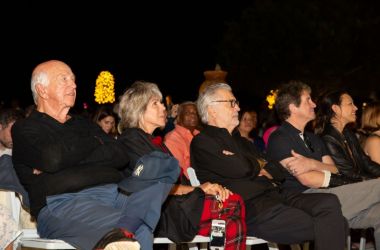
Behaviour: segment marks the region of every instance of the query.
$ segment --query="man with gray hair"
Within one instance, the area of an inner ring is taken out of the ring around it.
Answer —
[[[194,168],[201,182],[209,181],[220,183],[235,193],[239,194],[243,197],[246,207],[246,214],[247,234],[259,237],[269,241],[284,244],[291,244],[314,240],[316,249],[322,250],[344,250],[347,233],[347,223],[341,212],[339,201],[334,194],[301,194],[280,190],[277,184],[283,180],[283,173],[278,162],[268,162],[252,143],[233,132],[238,123],[239,104],[233,94],[230,86],[223,83],[210,85],[199,97],[197,101],[198,110],[202,120],[206,124],[204,129],[194,138],[191,144],[191,164]]]

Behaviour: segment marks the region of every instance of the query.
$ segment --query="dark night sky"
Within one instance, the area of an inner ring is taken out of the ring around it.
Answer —
[[[18,98],[23,106],[31,104],[30,77],[33,68],[41,62],[52,59],[62,60],[70,65],[77,77],[78,92],[77,105],[85,101],[94,105],[93,96],[97,76],[103,70],[110,70],[115,76],[116,95],[120,95],[134,80],[156,81],[164,95],[171,94],[175,102],[196,99],[199,86],[204,80],[203,71],[214,69],[216,63],[220,63],[228,73],[227,79],[232,85],[234,92],[241,101],[245,100],[256,105],[264,101],[265,93],[281,80],[300,79],[316,84],[334,85],[340,87],[348,87],[352,94],[363,97],[370,90],[380,91],[378,82],[380,78],[380,51],[379,47],[380,5],[374,1],[362,2],[351,0],[312,1],[306,2],[302,0],[276,1],[271,0],[249,1],[183,1],[167,3],[163,1],[130,1],[110,0],[99,3],[68,0],[51,1],[13,1],[3,8],[7,13],[0,17],[1,30],[2,88],[11,89],[0,91],[0,100],[10,103],[13,98]],[[221,63],[216,57],[226,59]],[[231,21],[237,21],[234,27]]]
[[[78,93],[77,101],[93,102],[93,96],[96,78],[100,71],[109,70],[114,74],[116,81],[116,94],[120,95],[134,80],[144,80],[157,82],[164,94],[171,94],[175,102],[196,98],[199,85],[204,81],[203,71],[213,69],[215,65],[216,45],[222,35],[225,21],[238,17],[243,9],[244,4],[222,4],[217,1],[187,2],[164,4],[160,0],[155,3],[139,2],[130,3],[123,1],[106,1],[102,4],[86,3],[84,7],[69,1],[51,1],[44,3],[33,1],[13,3],[12,7],[13,17],[2,22],[6,35],[4,40],[6,45],[3,49],[3,58],[6,62],[2,73],[6,76],[2,85],[6,84],[13,89],[9,92],[1,91],[1,99],[8,102],[14,97],[18,98],[24,106],[32,102],[30,88],[30,76],[33,68],[40,62],[51,59],[61,59],[70,65],[77,77]],[[177,92],[179,85],[183,90],[181,94]]]

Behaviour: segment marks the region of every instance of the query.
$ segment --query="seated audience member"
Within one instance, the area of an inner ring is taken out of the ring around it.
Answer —
[[[242,110],[239,114],[239,124],[237,128],[241,136],[252,142],[261,152],[265,152],[265,145],[263,139],[256,134],[255,129],[257,129],[257,112],[253,110]]]
[[[273,242],[284,244],[291,244],[314,240],[316,249],[322,250],[343,250],[346,242],[347,229],[346,220],[342,215],[339,202],[335,195],[327,194],[308,194],[296,193],[289,190],[280,191],[274,181],[283,181],[283,172],[276,162],[267,162],[253,144],[238,134],[231,135],[238,122],[238,113],[240,109],[237,101],[233,94],[230,86],[224,83],[219,83],[207,87],[197,100],[198,111],[203,122],[207,124],[199,134],[193,138],[191,145],[191,164],[195,169],[201,182],[211,181],[220,183],[243,197],[246,207],[246,213],[247,235],[252,235]]]
[[[4,154],[12,155],[12,151],[13,143],[11,135],[11,129],[13,125],[17,120],[22,118],[24,117],[21,111],[17,109],[14,109],[9,108],[5,109],[0,109],[0,156]]]
[[[6,164],[10,164],[9,168],[7,167],[8,171],[11,167],[13,171],[13,165],[11,159],[12,152],[13,142],[11,134],[11,130],[14,123],[18,120],[24,118],[23,112],[19,109],[11,108],[5,108],[0,110],[0,156],[6,155],[10,156],[10,161],[6,160]],[[19,228],[26,229],[35,228],[36,226],[34,220],[33,222],[30,215],[23,207],[20,212],[20,219]],[[10,200],[10,192],[6,191],[0,191],[0,205],[2,200]],[[5,183],[0,182],[0,190]],[[0,168],[0,172],[3,172],[5,170]],[[2,157],[2,163],[4,162]],[[8,185],[9,188],[12,185]],[[7,188],[4,189],[8,190]]]
[[[177,122],[175,126],[174,130],[165,135],[164,143],[168,148],[173,155],[179,162],[179,164],[183,171],[183,174],[189,179],[188,175],[187,170],[190,165],[190,144],[193,137],[199,133],[199,127],[200,127],[198,114],[196,104],[193,102],[185,102],[179,105],[178,110]]]
[[[270,136],[267,153],[270,160],[280,161],[284,169],[288,170],[286,180],[282,185],[283,189],[287,190],[291,189],[300,193],[329,193],[334,194],[338,197],[342,207],[343,214],[347,219],[351,228],[361,228],[374,227],[376,243],[379,247],[380,241],[380,179],[371,180],[355,183],[362,179],[340,174],[340,168],[339,163],[335,164],[321,138],[306,130],[305,126],[316,117],[314,110],[316,106],[312,100],[310,95],[311,91],[310,87],[304,83],[296,81],[292,81],[280,87],[277,97],[275,106],[279,116],[283,121],[282,125]],[[352,114],[354,109],[350,109]]]
[[[212,219],[227,219],[226,230],[226,244],[225,249],[245,249],[245,237],[244,206],[238,196],[231,193],[228,189],[216,184],[207,182],[198,187],[193,187],[188,185],[182,184],[182,177],[179,183],[174,186],[168,199],[163,205],[163,209],[156,233],[157,236],[167,237],[177,243],[191,241],[198,234],[206,236],[210,236],[211,222]],[[123,95],[120,100],[118,113],[120,118],[119,129],[122,133],[118,140],[125,144],[127,150],[124,152],[131,158],[130,167],[134,166],[137,159],[153,151],[160,151],[172,155],[170,151],[162,141],[161,137],[153,137],[152,134],[158,128],[165,126],[166,118],[165,106],[162,102],[162,95],[156,84],[147,82],[138,81],[134,83]],[[216,194],[219,196],[220,200],[215,199]]]
[[[322,139],[327,147],[328,151],[340,173],[352,178],[365,179],[380,177],[380,165],[373,161],[366,155],[361,147],[360,143],[355,134],[347,124],[356,122],[356,113],[357,109],[350,95],[344,91],[331,91],[321,96],[318,102],[316,121],[316,132]]]
[[[34,69],[31,80],[31,87],[34,100],[37,106],[27,119],[17,121],[12,128],[13,146],[13,163],[21,183],[28,193],[31,205],[31,213],[37,220],[37,229],[40,236],[45,238],[60,239],[65,241],[80,249],[139,249],[139,243],[142,249],[153,249],[152,233],[158,221],[162,204],[173,185],[159,182],[129,196],[119,191],[117,183],[123,179],[120,170],[124,168],[129,160],[125,153],[125,148],[118,142],[104,133],[97,125],[85,118],[70,114],[69,110],[74,106],[76,95],[76,88],[75,77],[70,67],[61,61],[52,60],[41,63]]]
[[[360,131],[364,134],[364,139],[362,144],[364,152],[371,158],[371,160],[379,164],[380,164],[380,102],[372,102],[374,103],[367,104],[364,109],[362,113],[361,122],[361,127]]]
[[[118,135],[116,127],[116,113],[115,115],[111,106],[101,105],[96,110],[93,116],[93,121],[100,126],[105,133],[115,138],[117,138]]]

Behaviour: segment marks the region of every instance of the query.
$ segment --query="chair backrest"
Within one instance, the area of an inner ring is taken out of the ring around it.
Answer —
[[[188,167],[187,171],[190,181],[191,185],[194,187],[200,186],[200,183],[196,175],[195,171],[192,167]]]

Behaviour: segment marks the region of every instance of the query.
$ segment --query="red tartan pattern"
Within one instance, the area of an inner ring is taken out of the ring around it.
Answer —
[[[236,194],[232,194],[223,204],[223,208],[219,210],[219,203],[214,196],[208,195],[205,197],[204,206],[201,218],[200,225],[200,229],[198,232],[199,235],[206,236],[210,236],[211,224],[212,219],[222,219],[226,221],[226,239],[225,250],[235,250],[239,249],[246,250],[246,235],[245,212],[245,208],[244,203],[241,197]]]

